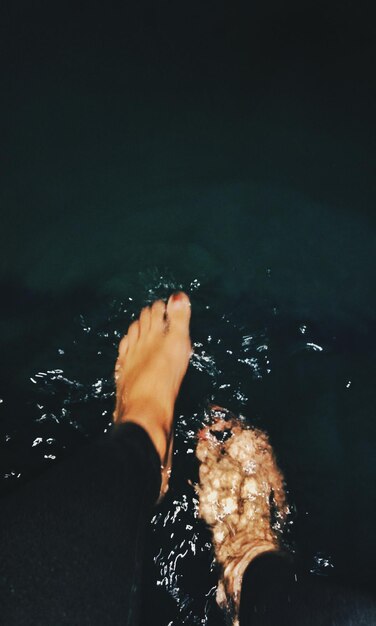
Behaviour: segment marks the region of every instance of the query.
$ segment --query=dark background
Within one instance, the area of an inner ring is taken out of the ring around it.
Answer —
[[[326,210],[339,225],[333,257],[352,241],[350,220],[341,229],[343,217],[360,217],[366,231],[372,219],[375,194],[374,158],[375,50],[370,6],[360,2],[212,3],[159,2],[155,3],[84,4],[15,2],[2,9],[0,58],[2,79],[1,204],[2,278],[14,277],[33,287],[52,289],[80,284],[86,280],[108,281],[133,263],[139,267],[145,258],[136,244],[154,244],[205,241],[205,250],[212,251],[211,235],[221,245],[229,225],[222,222],[225,203],[236,206],[249,195],[261,213],[271,212],[259,195],[266,190],[275,197],[287,190],[290,197],[272,201],[275,213],[299,204],[299,212],[306,212],[308,203],[316,203],[316,214]],[[292,215],[286,229],[302,237]],[[312,248],[311,255],[325,254],[326,240],[321,247]],[[344,228],[350,235],[345,243],[340,241]],[[142,213],[144,218],[139,224],[136,217]],[[362,234],[356,231],[354,245]]]
[[[125,300],[130,304],[118,330],[122,332],[141,305],[180,286],[191,294],[194,314],[192,334],[222,365],[223,378],[195,370],[187,382],[190,399],[184,410],[193,410],[212,397],[248,414],[270,432],[297,507],[296,539],[309,564],[318,552],[333,557],[333,572],[355,586],[373,585],[376,458],[374,452],[375,278],[375,41],[371,5],[361,2],[206,2],[62,3],[18,1],[2,5],[0,27],[1,100],[0,273],[0,382],[3,476],[19,466],[26,476],[36,462],[30,455],[31,442],[39,428],[29,379],[36,371],[61,366],[56,349],[65,349],[63,369],[87,384],[97,376],[109,377],[117,343],[108,341],[103,361],[91,359],[103,341],[103,328],[115,329],[109,302]],[[270,347],[272,375],[251,376],[240,363],[227,361],[225,349],[240,350],[241,336],[250,333]],[[89,426],[90,405],[78,392],[73,412],[79,432],[94,435],[104,427],[100,411]],[[58,435],[68,448],[81,439],[60,417]],[[247,400],[219,391],[220,383],[241,381]],[[82,314],[96,331],[89,347],[78,334],[85,326]],[[53,387],[56,413],[71,392]],[[223,351],[208,344],[210,334],[224,340]],[[303,339],[323,346],[323,352],[309,350]],[[6,435],[11,433],[16,442],[10,451]],[[307,336],[298,329],[307,324]]]

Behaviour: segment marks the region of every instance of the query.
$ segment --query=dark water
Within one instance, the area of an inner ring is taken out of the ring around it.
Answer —
[[[307,6],[307,14],[293,2],[284,13],[274,4],[245,11],[185,7],[182,14],[163,3],[158,11],[144,4],[107,15],[94,3],[90,12],[39,6],[32,11],[16,2],[2,20],[1,67],[5,88],[0,107],[4,124],[1,173],[0,464],[2,491],[12,489],[109,427],[113,401],[112,372],[118,340],[142,305],[181,287],[193,298],[192,336],[196,350],[177,408],[175,468],[171,492],[156,515],[151,530],[146,587],[151,607],[157,605],[162,625],[216,623],[212,589],[217,581],[208,532],[195,517],[194,492],[188,481],[197,478],[192,441],[210,400],[246,415],[252,423],[268,431],[286,477],[294,513],[289,538],[307,568],[361,587],[372,587],[375,552],[375,354],[375,179],[373,41],[366,13],[359,7]]]
[[[196,516],[195,492],[188,482],[197,480],[197,468],[194,455],[195,435],[204,418],[207,403],[213,401],[246,415],[252,423],[268,431],[286,477],[293,511],[288,539],[309,571],[334,577],[356,586],[371,587],[375,552],[373,485],[376,469],[371,447],[375,428],[372,417],[374,356],[372,330],[363,323],[313,319],[280,313],[274,300],[257,305],[250,295],[224,300],[194,279],[187,285],[160,275],[158,280],[145,275],[140,278],[144,291],[132,289],[126,299],[77,304],[78,296],[74,299],[77,314],[75,319],[67,318],[64,327],[56,318],[61,314],[54,309],[50,329],[36,352],[33,364],[15,362],[1,367],[10,385],[2,384],[1,425],[1,469],[3,490],[11,489],[93,437],[108,429],[113,405],[112,369],[119,337],[142,304],[181,286],[191,294],[193,309],[192,334],[195,352],[177,407],[175,462],[171,491],[155,515],[149,540],[147,582],[148,606],[164,604],[160,623],[219,623],[213,597],[216,575],[209,533]],[[22,356],[22,346],[13,339],[13,355]],[[38,301],[34,306],[39,313],[50,306]],[[28,309],[31,325],[40,323],[33,321],[32,304]],[[271,271],[266,270],[264,282],[271,281]],[[26,327],[25,307],[19,313]]]

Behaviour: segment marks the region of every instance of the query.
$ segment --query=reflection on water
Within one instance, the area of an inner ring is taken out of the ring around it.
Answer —
[[[43,370],[30,373],[30,389],[26,404],[30,422],[1,431],[2,483],[18,482],[49,465],[86,440],[107,432],[111,425],[114,396],[112,371],[119,339],[144,304],[169,295],[172,290],[185,289],[192,299],[192,334],[194,353],[176,410],[176,430],[173,473],[170,490],[165,500],[156,511],[151,523],[151,570],[155,585],[173,601],[164,625],[220,623],[214,602],[218,576],[210,533],[198,515],[198,501],[194,485],[199,478],[195,454],[197,431],[207,424],[207,405],[214,402],[246,416],[249,424],[269,431],[281,467],[286,471],[292,504],[297,500],[298,532],[290,528],[286,540],[307,556],[307,566],[313,573],[326,575],[333,569],[325,530],[309,535],[307,517],[314,519],[323,497],[323,474],[327,476],[341,457],[342,444],[338,436],[338,408],[330,406],[330,398],[336,397],[337,404],[342,402],[343,393],[351,393],[352,372],[338,361],[328,367],[323,358],[338,352],[338,339],[332,331],[321,331],[310,319],[286,320],[281,318],[275,303],[265,306],[261,313],[248,302],[222,304],[222,309],[201,289],[200,280],[193,277],[187,286],[155,270],[144,276],[144,291],[128,295],[124,300],[111,302],[104,316],[93,310],[79,316],[66,343],[51,346],[49,361]],[[7,412],[6,402],[0,400],[1,416]]]

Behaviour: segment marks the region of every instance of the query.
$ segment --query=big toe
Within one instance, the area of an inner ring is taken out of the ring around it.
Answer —
[[[169,322],[170,330],[188,331],[190,317],[191,315],[191,304],[188,296],[183,292],[178,292],[171,295],[167,304],[167,317]]]

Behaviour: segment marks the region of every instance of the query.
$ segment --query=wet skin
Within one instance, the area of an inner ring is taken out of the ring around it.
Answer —
[[[175,402],[184,376],[186,372],[192,351],[189,330],[191,307],[188,296],[183,291],[170,296],[167,304],[161,300],[154,302],[152,306],[143,308],[139,318],[130,325],[127,333],[120,342],[119,353],[115,369],[116,391],[116,406],[113,416],[115,422],[134,422],[143,427],[149,435],[161,459],[162,465],[166,464],[166,456],[169,450]]]

